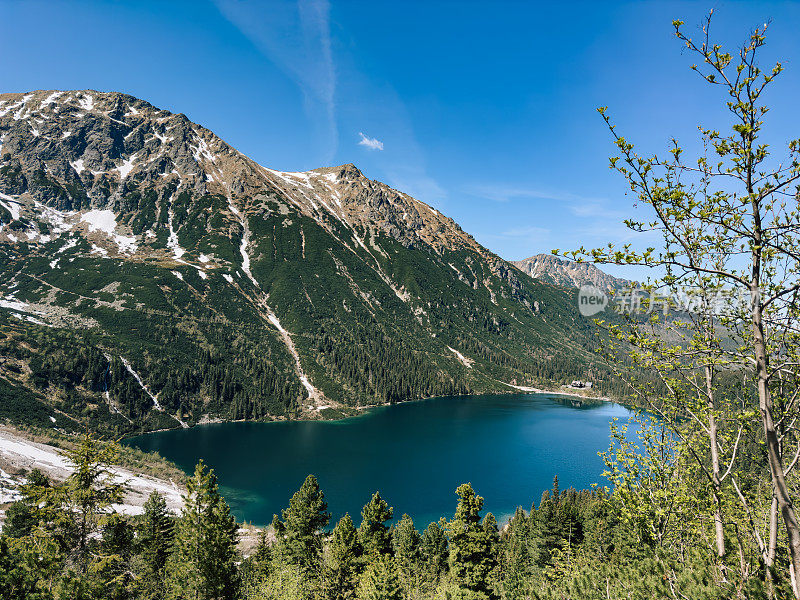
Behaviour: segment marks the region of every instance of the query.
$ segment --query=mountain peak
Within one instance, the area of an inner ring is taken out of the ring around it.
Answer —
[[[579,287],[586,284],[590,284],[602,289],[611,290],[627,286],[630,282],[626,280],[614,277],[602,271],[591,263],[573,261],[550,254],[538,254],[519,261],[511,261],[515,266],[532,277],[550,283],[566,287]]]
[[[452,221],[428,205],[367,176],[353,163],[301,172],[285,172],[264,167],[240,153],[209,130],[189,120],[185,115],[164,110],[124,93],[87,90],[62,91],[42,90],[0,96],[0,166],[7,167],[20,176],[0,178],[0,193],[12,196],[26,195],[38,203],[61,211],[110,210],[124,221],[140,221],[144,189],[158,209],[148,219],[156,236],[163,225],[155,218],[166,213],[180,194],[189,192],[198,197],[209,195],[228,198],[221,211],[240,221],[235,211],[265,210],[254,205],[253,198],[280,197],[331,232],[343,226],[353,232],[345,236],[358,246],[378,235],[386,235],[405,246],[426,247],[440,253],[445,248],[479,248],[478,244]],[[133,233],[139,237],[148,230],[138,228]]]
[[[30,345],[29,365],[13,373],[38,372],[32,377],[9,375],[47,404],[40,383],[62,381],[38,356],[63,356],[59,345],[74,349],[77,335],[87,371],[81,375],[80,393],[57,394],[60,412],[87,417],[87,405],[121,430],[157,429],[214,418],[284,418],[301,415],[311,418],[350,405],[463,393],[474,387],[504,387],[496,381],[528,382],[552,356],[562,356],[575,311],[562,290],[535,283],[475,241],[452,220],[430,206],[363,173],[352,163],[301,172],[283,172],[257,164],[201,125],[126,94],[112,92],[43,90],[0,96],[0,326],[10,323],[23,348],[28,338],[47,341]],[[0,382],[6,380],[3,351],[0,343]],[[579,354],[587,344],[574,345]]]
[[[351,180],[365,177],[355,164],[351,163],[330,167],[325,167],[314,169],[311,172],[324,175],[329,174],[335,174],[340,179],[347,179]]]

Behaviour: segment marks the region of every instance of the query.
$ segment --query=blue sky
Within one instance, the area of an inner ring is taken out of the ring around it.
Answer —
[[[613,145],[595,108],[607,104],[622,133],[648,151],[663,151],[671,135],[694,145],[698,123],[727,127],[719,91],[703,84],[688,68],[693,62],[672,34],[671,20],[679,18],[693,31],[710,8],[715,9],[715,31],[722,42],[739,45],[754,26],[772,19],[764,63],[782,58],[788,68],[770,96],[768,140],[780,144],[800,135],[796,98],[800,97],[800,4],[791,2],[480,2],[462,1],[358,2],[221,0],[181,2],[51,2],[0,0],[0,90],[89,89],[125,91],[199,122],[260,163],[285,171],[354,162],[371,178],[381,180],[439,208],[490,249],[511,260],[553,249],[626,241],[629,237],[619,221],[635,213],[623,180],[607,168]]]

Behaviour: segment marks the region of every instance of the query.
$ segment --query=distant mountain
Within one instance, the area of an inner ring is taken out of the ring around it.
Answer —
[[[182,114],[172,114],[126,94],[86,91],[0,94],[0,418],[78,429],[86,426],[120,433],[186,425],[209,420],[311,418],[351,414],[360,406],[431,396],[510,388],[505,383],[583,380],[604,371],[591,350],[596,342],[594,324],[578,315],[573,292],[532,280],[479,244],[450,219],[424,203],[367,177],[352,164],[300,172],[282,172],[261,166]]]
[[[551,254],[538,254],[519,261],[511,261],[515,266],[532,277],[541,281],[564,287],[579,287],[587,283],[604,290],[614,290],[630,286],[630,281],[611,276],[590,263],[580,263],[563,259]]]

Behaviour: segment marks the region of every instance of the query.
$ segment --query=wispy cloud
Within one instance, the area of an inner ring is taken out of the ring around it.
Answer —
[[[605,246],[609,242],[619,245],[631,242],[636,247],[646,247],[654,244],[653,234],[637,233],[627,228],[623,222],[625,218],[640,216],[636,209],[622,210],[620,204],[603,197],[585,195],[557,189],[513,184],[482,182],[463,187],[462,191],[471,196],[501,203],[515,203],[515,211],[528,216],[528,223],[553,223],[553,229],[520,223],[519,216],[504,229],[498,228],[499,233],[483,233],[480,239],[501,245],[510,256],[530,255],[539,252],[547,252],[553,246],[568,248]]]
[[[220,12],[252,42],[258,50],[289,76],[300,88],[304,95],[306,114],[327,140],[327,156],[332,157],[338,145],[338,133],[336,121],[336,70],[332,50],[330,26],[330,6],[328,0],[299,0],[295,3],[287,2],[271,2],[266,4],[257,0],[213,0]]]
[[[386,174],[389,183],[392,187],[417,199],[431,205],[439,203],[447,198],[447,192],[438,184],[436,180],[428,175],[423,167],[416,165],[409,165],[395,165],[387,170]]]
[[[377,150],[382,151],[384,148],[384,144],[380,140],[366,136],[363,132],[359,132],[360,140],[357,144],[363,146],[371,150]]]
[[[481,197],[498,202],[506,202],[523,199],[554,200],[574,204],[591,203],[595,204],[602,201],[602,199],[583,196],[559,190],[549,190],[529,187],[513,186],[505,184],[476,184],[465,187],[464,192],[477,197]]]
[[[524,237],[522,238],[535,237],[540,238],[549,236],[550,232],[550,229],[534,226],[528,226],[524,227],[519,227],[510,229],[501,233],[501,237],[511,237],[515,238]]]
[[[466,187],[464,191],[469,194],[477,197],[503,203],[522,200],[535,200],[554,201],[559,203],[575,217],[591,219],[615,220],[620,222],[631,214],[615,208],[609,200],[605,198],[582,195],[560,190],[551,190],[531,187],[511,186],[500,184],[480,184]]]

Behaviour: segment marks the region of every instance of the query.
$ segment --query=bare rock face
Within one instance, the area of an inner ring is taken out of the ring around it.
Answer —
[[[553,255],[539,254],[534,256],[512,263],[521,270],[532,277],[553,284],[566,287],[578,287],[589,284],[604,290],[613,290],[625,287],[630,284],[627,280],[616,278],[602,271],[591,263],[580,263],[563,259]]]
[[[37,91],[29,94],[0,94],[0,165],[14,177],[0,177],[0,192],[10,195],[27,193],[39,202],[59,210],[106,209],[135,212],[141,208],[124,199],[146,188],[166,203],[176,190],[199,196],[217,194],[238,200],[264,194],[283,195],[304,213],[320,222],[338,221],[353,229],[361,240],[371,240],[381,233],[408,247],[453,248],[483,249],[451,220],[429,206],[382,183],[368,179],[355,165],[350,164],[299,173],[287,173],[265,168],[241,154],[206,129],[189,121],[184,115],[161,110],[141,100],[121,93]]]

